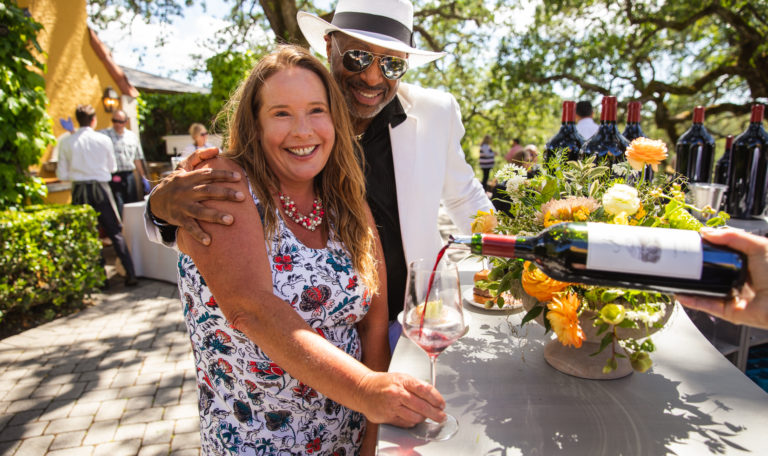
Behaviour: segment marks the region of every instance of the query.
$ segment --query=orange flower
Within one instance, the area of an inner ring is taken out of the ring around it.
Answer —
[[[632,141],[626,150],[625,155],[632,168],[636,170],[642,170],[645,164],[651,164],[653,171],[658,171],[658,166],[663,160],[667,158],[667,148],[665,143],[660,140],[654,140],[643,137],[638,137]]]
[[[554,297],[552,301],[547,304],[548,309],[547,318],[559,341],[566,346],[572,346],[579,349],[585,339],[585,335],[579,324],[578,317],[578,311],[580,303],[577,293],[569,293],[566,295],[558,295]]]
[[[522,276],[522,285],[525,292],[538,300],[544,302],[551,300],[555,294],[561,291],[571,284],[558,281],[550,278],[537,267],[530,268],[531,262],[525,261]]]
[[[573,221],[586,221],[591,213],[599,207],[599,203],[592,198],[571,196],[565,199],[555,200],[551,200],[543,205],[538,216],[540,222],[546,227],[562,222]]]

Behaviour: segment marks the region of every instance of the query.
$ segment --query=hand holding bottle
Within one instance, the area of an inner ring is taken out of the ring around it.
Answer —
[[[768,238],[757,236],[737,229],[721,229],[715,230],[705,229],[701,231],[703,238],[713,244],[727,246],[742,252],[748,256],[748,277],[747,281],[740,291],[739,295],[729,300],[697,296],[681,295],[675,295],[680,303],[689,308],[703,311],[736,324],[743,324],[759,328],[768,329]]]

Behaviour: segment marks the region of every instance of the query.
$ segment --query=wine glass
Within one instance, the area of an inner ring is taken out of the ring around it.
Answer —
[[[409,263],[404,306],[403,329],[406,336],[426,352],[430,360],[431,384],[435,386],[436,361],[439,354],[465,333],[465,325],[462,308],[458,270],[455,264],[444,262],[435,267],[434,261],[418,260]],[[410,429],[411,435],[424,440],[445,440],[453,436],[458,431],[458,423],[455,417],[448,415],[444,421],[439,423],[428,419]]]

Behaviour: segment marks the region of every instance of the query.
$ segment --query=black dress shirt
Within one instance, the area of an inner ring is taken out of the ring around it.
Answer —
[[[389,127],[395,127],[404,121],[407,117],[399,100],[396,96],[371,122],[360,141],[364,152],[365,162],[365,177],[368,203],[377,226],[386,263],[389,320],[393,321],[402,310],[405,291],[407,268],[401,235],[392,150]]]

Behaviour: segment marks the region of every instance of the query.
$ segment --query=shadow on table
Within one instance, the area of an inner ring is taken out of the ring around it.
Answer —
[[[498,444],[498,448],[485,448],[483,454],[507,455],[509,449],[516,449],[525,455],[550,455],[554,454],[583,455],[605,454],[660,455],[674,452],[670,445],[688,440],[693,434],[707,446],[711,454],[722,454],[729,448],[747,452],[753,451],[736,443],[739,434],[746,427],[728,422],[716,422],[707,410],[731,410],[728,405],[705,394],[680,395],[678,383],[656,373],[634,374],[619,380],[595,381],[576,379],[553,369],[543,360],[543,329],[535,324],[521,328],[508,318],[497,325],[481,325],[484,339],[467,336],[453,349],[440,356],[444,365],[463,365],[463,369],[485,369],[489,374],[476,377],[441,375],[439,390],[462,409],[460,413],[464,422],[470,420],[483,426],[488,437]],[[516,337],[509,337],[505,324],[518,333]],[[531,338],[526,337],[526,331],[531,331]]]

